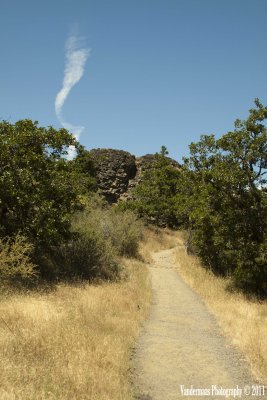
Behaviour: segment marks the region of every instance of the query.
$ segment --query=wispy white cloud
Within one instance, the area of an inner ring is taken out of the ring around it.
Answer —
[[[83,75],[86,62],[90,54],[90,49],[83,47],[82,38],[74,34],[72,34],[67,40],[65,46],[65,58],[66,56],[63,84],[61,89],[58,93],[55,100],[55,110],[57,117],[64,128],[68,129],[78,140],[80,135],[84,128],[83,126],[76,126],[70,123],[65,121],[62,115],[62,109],[65,102],[71,90],[75,84],[79,82]]]

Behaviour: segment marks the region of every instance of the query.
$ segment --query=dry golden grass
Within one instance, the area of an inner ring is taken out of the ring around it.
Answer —
[[[153,252],[175,247],[177,244],[177,232],[169,229],[161,229],[153,227],[145,229],[144,239],[140,246],[139,251],[143,259],[148,262],[152,262],[153,260],[151,256]]]
[[[267,302],[261,303],[255,300],[250,300],[240,293],[229,291],[229,280],[216,277],[210,272],[201,267],[200,263],[196,257],[187,255],[185,249],[182,245],[183,233],[177,232],[177,239],[182,244],[177,247],[177,267],[180,274],[183,278],[202,298],[212,313],[216,316],[219,323],[227,336],[231,338],[233,343],[245,354],[255,376],[259,379],[261,383],[267,383]]]
[[[130,259],[125,260],[126,278],[122,282],[97,285],[68,285],[60,284],[50,293],[9,294],[1,297],[0,312],[0,400],[129,400],[134,398],[133,390],[130,384],[131,349],[137,337],[140,326],[148,312],[151,293],[147,271],[144,263]],[[196,258],[186,255],[182,242],[182,234],[167,230],[150,229],[145,231],[145,239],[141,246],[141,257],[149,262],[151,252],[173,247],[180,243],[177,249],[177,267],[184,280],[198,292],[215,315],[225,332],[246,355],[251,364],[253,371],[264,383],[267,379],[267,305],[247,300],[242,294],[227,292],[227,281],[217,278],[202,268]]]
[[[54,291],[48,294],[14,294],[2,299],[0,306],[0,345],[1,349],[0,368],[0,400],[86,400],[125,400],[134,398],[129,378],[131,348],[137,336],[140,325],[148,311],[150,299],[150,284],[145,266],[141,261],[123,260],[127,272],[125,280],[117,283],[109,283],[98,285],[76,285],[59,284]]]

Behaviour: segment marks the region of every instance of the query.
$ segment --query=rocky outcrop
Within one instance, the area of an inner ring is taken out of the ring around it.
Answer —
[[[150,154],[140,157],[136,157],[128,152],[122,150],[106,149],[94,149],[89,152],[95,164],[97,183],[98,187],[106,199],[110,203],[114,203],[120,200],[126,200],[131,197],[131,191],[140,181],[144,172],[151,168],[155,159],[155,155]],[[174,167],[179,168],[179,163],[174,160],[169,158],[170,162]]]
[[[95,165],[97,184],[100,190],[110,204],[111,203],[117,202],[122,195],[128,190],[129,181],[135,177],[137,171],[135,161],[135,157],[126,151],[109,149],[92,149],[90,153]]]

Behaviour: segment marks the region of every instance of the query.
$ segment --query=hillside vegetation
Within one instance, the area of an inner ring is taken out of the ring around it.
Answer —
[[[0,123],[0,267],[2,285],[9,284],[16,285],[37,286],[47,281],[82,279],[91,281],[97,279],[115,280],[119,278],[120,268],[118,256],[136,256],[138,251],[138,243],[142,235],[142,224],[131,211],[124,212],[114,209],[110,209],[96,193],[93,163],[88,154],[65,129],[39,128],[37,123],[29,120],[24,120],[12,125],[6,122]],[[76,150],[76,158],[71,161],[66,158],[68,146],[73,146]]]
[[[59,279],[118,279],[120,267],[115,256],[123,254],[134,255],[137,251],[137,243],[141,236],[140,225],[134,213],[149,223],[174,228],[185,228],[188,232],[188,250],[198,255],[205,266],[217,275],[231,277],[232,282],[237,288],[262,298],[267,295],[267,191],[266,187],[267,159],[267,131],[266,127],[267,109],[256,99],[255,108],[250,110],[248,118],[244,121],[236,120],[234,131],[227,133],[217,140],[214,135],[203,135],[199,142],[190,144],[190,155],[180,167],[175,166],[167,156],[167,150],[163,145],[159,154],[155,155],[153,164],[143,174],[139,183],[133,191],[130,201],[121,202],[118,207],[110,208],[102,204],[93,192],[97,190],[94,163],[89,153],[65,129],[43,128],[29,120],[19,121],[13,125],[4,121],[0,123],[0,249],[1,259],[0,268],[2,280],[25,283]],[[65,157],[70,146],[76,151],[76,156],[72,161]]]
[[[226,330],[247,355],[258,376],[266,376],[266,363],[265,352],[267,280],[267,109],[256,99],[247,119],[235,121],[235,129],[218,138],[213,135],[203,135],[198,143],[191,143],[189,157],[184,159],[183,166],[172,162],[164,145],[154,156],[152,164],[143,171],[126,201],[111,205],[106,202],[97,187],[96,166],[88,151],[65,129],[45,128],[30,120],[19,121],[14,124],[4,121],[0,122],[0,296],[1,300],[0,337],[3,354],[1,361],[1,399],[117,399],[131,399],[133,394],[129,385],[130,349],[148,309],[150,288],[144,263],[150,259],[151,251],[176,245],[177,230],[184,230],[187,254],[180,269],[182,275],[203,296]],[[67,154],[70,147],[75,155],[70,161]],[[172,229],[162,234],[161,227]],[[246,323],[254,327],[245,330]],[[223,313],[226,306],[229,312]]]
[[[163,226],[182,227],[188,231],[188,251],[197,254],[205,267],[217,275],[230,277],[235,287],[262,298],[267,297],[267,188],[266,184],[267,162],[267,130],[266,126],[267,110],[256,98],[255,103],[256,108],[250,110],[248,118],[244,121],[236,120],[234,131],[227,133],[217,140],[214,135],[203,135],[198,143],[191,143],[190,148],[190,156],[184,159],[184,165],[178,170],[171,166],[166,157],[166,148],[163,147],[152,172],[145,173],[142,181],[135,191],[136,199],[130,202],[125,206],[135,210],[148,221]]]

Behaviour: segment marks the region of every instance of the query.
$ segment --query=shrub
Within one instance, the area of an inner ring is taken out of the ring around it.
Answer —
[[[118,211],[115,208],[108,213],[106,213],[105,217],[102,222],[108,239],[110,237],[111,242],[120,255],[128,256],[133,257],[137,256],[138,252],[138,246],[140,241],[142,237],[143,225],[139,219],[138,221],[136,214],[129,210],[124,212]]]
[[[138,252],[138,244],[142,237],[143,224],[132,211],[121,211],[114,208],[105,210],[97,209],[92,209],[91,212],[85,212],[77,214],[74,220],[73,229],[82,232],[90,237],[94,234],[96,236],[113,247],[118,255],[133,257],[137,256]]]
[[[93,232],[75,234],[73,238],[65,244],[62,244],[56,251],[56,256],[57,264],[61,265],[60,276],[67,279],[73,278],[86,279],[92,280],[98,278],[112,280],[118,276],[119,272],[119,268],[114,251],[109,244],[104,242],[100,237],[93,234]]]
[[[123,203],[120,207],[136,211],[140,217],[144,218],[149,223],[151,223],[161,227],[169,227],[174,228],[179,226],[181,221],[177,218],[176,207],[176,200],[177,188],[180,177],[180,169],[172,164],[172,160],[166,157],[167,152],[165,147],[163,146],[160,154],[156,153],[154,156],[154,162],[144,171],[138,184],[132,192],[134,199]]]
[[[121,236],[121,250],[124,255],[132,256],[136,256],[138,252],[139,241],[143,238],[143,229],[144,227],[140,220],[138,220],[135,214],[129,211],[124,213],[122,221],[124,223],[121,225],[117,225],[118,229],[117,234]]]
[[[112,208],[108,208],[106,204],[102,202],[99,196],[96,194],[85,203],[85,210],[78,212],[73,216],[71,234],[71,238],[57,246],[52,246],[36,248],[34,254],[34,260],[39,267],[41,272],[41,276],[47,279],[71,279],[75,278],[92,280],[97,278],[110,280],[118,278],[120,270],[117,257],[122,256],[134,257],[138,255],[138,248],[139,242],[142,237],[143,227],[142,223],[132,211],[121,211],[116,207]]]
[[[56,246],[50,246],[46,249],[42,248],[36,250],[33,257],[34,260],[40,269],[40,273],[43,278],[47,280],[60,280],[85,279],[89,280],[100,279],[106,279],[111,280],[116,278],[119,274],[119,266],[116,257],[115,251],[109,242],[105,242],[97,233],[92,230],[86,232],[78,228],[72,233],[72,237],[67,241]]]
[[[0,239],[0,271],[1,279],[10,281],[19,279],[26,281],[33,280],[37,275],[36,266],[31,262],[30,255],[33,249],[33,245],[28,242],[26,238],[18,234],[13,238]]]
[[[265,242],[260,246],[253,249],[255,254],[251,254],[252,252],[250,248],[246,249],[248,254],[244,256],[239,256],[237,268],[233,272],[233,280],[236,286],[242,289],[246,292],[257,294],[259,297],[266,298],[267,296],[267,243]]]

